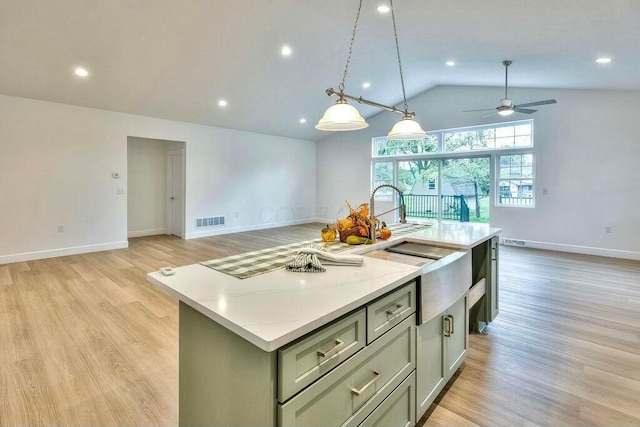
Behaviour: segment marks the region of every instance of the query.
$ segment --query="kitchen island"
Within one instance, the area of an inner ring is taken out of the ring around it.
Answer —
[[[372,258],[366,258],[363,267],[328,266],[326,273],[291,273],[282,269],[241,280],[198,264],[177,268],[173,277],[150,272],[147,279],[180,299],[180,425],[366,425],[380,417],[404,417],[413,422],[423,414],[417,412],[415,403],[417,298],[422,267]],[[472,251],[490,241],[501,230],[477,226],[453,224],[436,224],[426,229],[378,243],[374,247],[381,248],[402,241],[420,242]],[[373,249],[368,246],[354,248],[350,253],[362,253]],[[323,414],[328,407],[336,418]]]

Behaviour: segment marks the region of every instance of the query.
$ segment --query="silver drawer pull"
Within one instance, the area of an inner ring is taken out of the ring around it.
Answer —
[[[394,310],[390,309],[387,310],[386,313],[388,316],[388,320],[390,320],[398,316],[403,312],[405,307],[401,304],[396,304],[395,307],[396,307]]]
[[[319,356],[324,358],[332,356],[336,353],[344,346],[344,342],[338,339],[333,340],[335,344],[329,351],[317,350],[318,357]]]
[[[353,388],[351,389],[351,393],[357,396],[359,396],[369,387],[376,382],[379,377],[380,373],[377,371],[373,371],[374,377],[368,382],[360,389]]]
[[[443,316],[444,328],[444,336],[446,337],[450,337],[452,332],[451,321],[449,315],[445,315]]]

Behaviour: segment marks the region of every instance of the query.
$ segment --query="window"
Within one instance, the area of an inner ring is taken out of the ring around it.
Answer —
[[[381,137],[372,139],[372,188],[383,183],[394,184],[404,192],[409,216],[414,215],[441,220],[452,220],[478,222],[489,222],[490,206],[534,207],[534,155],[533,120],[515,121],[428,132],[427,138],[420,140],[391,140]],[[376,193],[376,200],[394,201],[393,190],[384,188]],[[490,197],[489,191],[495,191],[495,196]]]
[[[427,132],[427,138],[420,140],[388,140],[384,137],[373,138],[373,158],[385,157],[418,156],[433,155],[439,153],[453,153],[533,147],[533,119],[484,125],[480,126],[458,128]]]
[[[372,190],[383,184],[394,184],[394,162],[388,161],[383,161],[381,162],[374,162],[373,166],[372,181]],[[389,188],[383,188],[375,193],[375,200],[386,201],[391,201],[393,196],[393,189]]]
[[[533,206],[534,200],[533,154],[500,155],[498,158],[498,171],[499,193],[497,203],[502,205],[519,206]]]
[[[418,155],[436,152],[438,149],[438,138],[434,135],[427,135],[427,138],[419,140],[388,140],[384,137],[373,138],[373,157],[383,157],[405,155]]]

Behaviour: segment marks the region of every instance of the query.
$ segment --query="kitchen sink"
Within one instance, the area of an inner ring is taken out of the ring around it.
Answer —
[[[403,242],[385,249],[385,251],[395,253],[409,255],[436,260],[443,258],[457,251],[453,249],[411,242]]]
[[[452,249],[405,241],[389,247],[373,250],[363,254],[364,256],[412,265],[419,266],[424,266],[432,263],[456,252],[456,250]]]
[[[419,323],[426,323],[456,302],[468,291],[472,284],[471,269],[471,254],[469,250],[461,250],[405,241],[389,247],[373,250],[363,254],[364,256],[396,262],[421,267],[421,275],[419,285],[419,304],[418,317]]]

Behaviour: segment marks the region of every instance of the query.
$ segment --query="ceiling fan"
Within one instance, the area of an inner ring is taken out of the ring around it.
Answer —
[[[505,67],[505,92],[504,99],[501,99],[498,107],[491,109],[465,110],[462,112],[465,112],[494,111],[482,117],[485,118],[497,114],[504,116],[512,115],[515,112],[527,114],[532,114],[538,110],[526,108],[527,107],[558,103],[555,99],[551,99],[526,103],[517,105],[513,104],[512,100],[508,98],[508,67],[512,64],[512,60],[504,60],[503,63]]]

